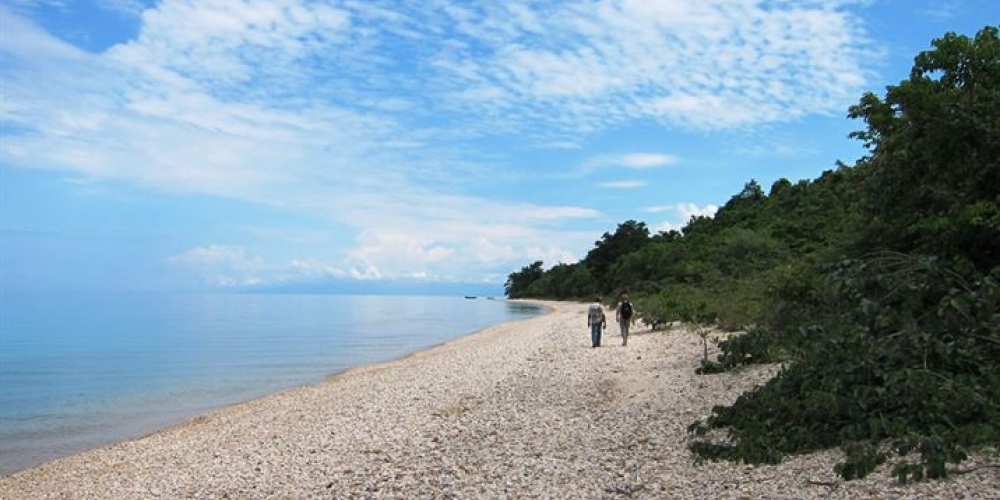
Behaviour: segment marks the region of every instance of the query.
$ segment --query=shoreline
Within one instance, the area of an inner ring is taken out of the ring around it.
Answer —
[[[67,445],[63,453],[40,460],[31,460],[29,465],[6,471],[0,470],[0,479],[32,470],[50,463],[115,445],[120,443],[144,439],[154,435],[187,425],[212,413],[298,389],[327,382],[352,371],[397,362],[427,351],[431,351],[480,333],[499,325],[524,321],[532,318],[520,318],[459,333],[454,337],[392,355],[386,358],[343,367],[324,373],[320,373],[314,378],[268,392],[264,392],[244,398],[222,403],[197,404],[202,408],[194,411],[181,411],[171,418],[166,416],[146,425],[135,426],[133,430],[105,436],[91,438],[90,444],[82,446]],[[496,302],[518,302],[527,303],[542,309],[541,316],[551,312],[551,308],[540,301],[501,299]]]
[[[284,392],[327,382],[331,382],[356,370],[376,369],[383,365],[390,365],[408,360],[412,358],[416,359],[424,355],[433,355],[435,351],[464,341],[472,337],[489,333],[489,330],[505,325],[513,325],[521,322],[525,322],[551,314],[555,310],[550,301],[519,299],[502,299],[506,302],[517,302],[530,304],[540,308],[544,311],[538,316],[509,321],[477,329],[454,338],[412,351],[393,358],[345,368],[328,374],[320,381],[290,388],[283,391],[262,396],[264,398]],[[248,400],[237,404],[252,401]]]
[[[755,367],[735,373],[701,376],[693,374],[701,355],[701,338],[684,330],[636,331],[623,348],[613,326],[607,330],[603,348],[591,349],[585,322],[586,303],[543,303],[551,308],[542,316],[500,324],[394,360],[351,368],[321,381],[208,412],[181,425],[146,436],[57,460],[0,479],[0,499],[86,498],[588,498],[1000,498],[1000,479],[990,467],[942,481],[898,486],[884,467],[864,480],[845,482],[837,480],[831,468],[840,458],[839,449],[788,458],[777,466],[754,466],[724,462],[693,465],[686,425],[772,376],[777,367]]]

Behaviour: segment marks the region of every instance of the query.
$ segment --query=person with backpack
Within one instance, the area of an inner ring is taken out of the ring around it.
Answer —
[[[588,319],[588,327],[590,327],[591,333],[592,347],[596,348],[600,346],[602,332],[606,325],[606,319],[600,297],[596,297],[594,302],[589,306],[587,315]]]
[[[630,326],[632,321],[633,313],[633,307],[628,298],[627,294],[623,292],[620,297],[619,303],[616,309],[616,320],[619,325],[622,337],[622,344],[623,346],[627,345],[627,340]]]

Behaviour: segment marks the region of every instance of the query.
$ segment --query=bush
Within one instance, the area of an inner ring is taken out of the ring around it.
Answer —
[[[825,291],[832,304],[831,311],[820,323],[801,330],[807,341],[801,359],[790,364],[764,386],[743,395],[730,407],[716,407],[709,418],[690,426],[695,435],[712,428],[729,428],[730,444],[695,443],[690,448],[703,459],[721,458],[770,463],[787,454],[844,445],[847,459],[835,469],[846,479],[864,476],[891,454],[921,453],[918,463],[899,462],[893,471],[901,481],[945,476],[947,464],[965,460],[967,449],[1000,442],[1000,369],[994,361],[1000,358],[1000,268],[973,281],[930,258],[916,258],[895,254],[878,254],[862,260],[843,262],[830,276]],[[878,452],[879,444],[888,443],[889,452]],[[739,352],[730,345],[735,361]]]
[[[739,366],[757,364],[772,363],[780,360],[770,332],[765,327],[755,327],[740,335],[734,336],[719,342],[721,353],[718,357],[718,364],[724,369],[731,369]]]

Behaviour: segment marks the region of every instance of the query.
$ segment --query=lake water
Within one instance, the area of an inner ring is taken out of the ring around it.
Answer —
[[[257,294],[182,295],[143,294],[0,294],[0,476],[41,462],[178,424],[204,411],[316,381],[350,367],[397,358],[495,324],[540,315],[541,308],[504,301],[456,297]]]

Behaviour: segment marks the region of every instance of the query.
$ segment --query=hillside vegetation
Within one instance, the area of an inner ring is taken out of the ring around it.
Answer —
[[[682,230],[651,235],[646,223],[630,220],[602,236],[581,262],[544,268],[538,261],[510,274],[505,290],[510,297],[573,299],[630,292],[640,317],[651,325],[674,321],[717,326],[747,332],[722,343],[718,360],[706,360],[699,371],[706,374],[750,363],[781,361],[784,367],[773,380],[690,426],[696,436],[717,428],[726,429],[727,440],[696,439],[691,447],[698,457],[774,464],[788,454],[841,446],[846,457],[835,469],[846,479],[862,477],[889,459],[900,481],[946,476],[948,464],[962,462],[970,450],[995,450],[1000,440],[1000,162],[1000,40],[997,26],[988,26],[972,37],[950,33],[932,42],[932,49],[917,55],[909,78],[887,88],[883,97],[868,92],[848,112],[867,126],[851,136],[864,142],[869,154],[852,166],[842,164],[812,180],[777,180],[767,191],[752,179],[711,217],[693,217]]]

